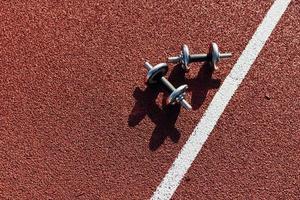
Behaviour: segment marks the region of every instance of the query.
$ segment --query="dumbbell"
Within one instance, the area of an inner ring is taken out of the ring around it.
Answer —
[[[191,105],[184,99],[184,97],[186,93],[184,92],[188,89],[188,85],[183,85],[177,88],[174,87],[164,76],[167,72],[168,71],[168,67],[166,63],[160,63],[153,67],[150,63],[146,61],[144,65],[145,67],[148,71],[146,78],[148,84],[152,84],[156,83],[160,81],[171,91],[171,93],[168,98],[168,103],[171,104],[180,103],[185,109],[190,110],[192,109]]]
[[[187,45],[182,45],[182,47],[180,55],[175,57],[170,57],[168,58],[168,62],[173,63],[181,63],[182,67],[185,71],[188,71],[189,70],[189,66],[188,65],[193,62],[200,62],[207,61],[214,71],[218,69],[217,64],[220,60],[220,59],[232,57],[232,53],[220,53],[219,49],[216,43],[212,42],[210,46],[209,51],[207,54],[194,54],[190,55],[189,50]]]

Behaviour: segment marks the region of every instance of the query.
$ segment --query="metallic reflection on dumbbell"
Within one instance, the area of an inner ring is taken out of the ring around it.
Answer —
[[[168,58],[168,62],[173,63],[181,63],[184,70],[187,71],[189,70],[189,66],[188,65],[193,62],[202,62],[207,61],[214,70],[218,70],[217,63],[221,60],[219,59],[228,58],[232,56],[232,53],[220,53],[219,49],[216,43],[211,43],[209,50],[210,51],[206,54],[194,54],[190,55],[187,45],[182,45],[182,49],[180,55],[175,57],[170,57]]]
[[[147,83],[149,84],[153,84],[159,82],[157,81],[161,81],[171,92],[168,99],[168,103],[172,104],[179,103],[185,108],[185,109],[190,110],[192,109],[191,105],[184,99],[185,93],[188,87],[187,85],[183,85],[177,88],[174,87],[164,76],[167,72],[168,71],[168,67],[166,63],[160,63],[153,67],[150,63],[146,61],[144,65],[148,71],[147,76]]]

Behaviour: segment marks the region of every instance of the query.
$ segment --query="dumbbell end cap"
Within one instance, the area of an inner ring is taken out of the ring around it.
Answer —
[[[181,105],[187,110],[192,110],[192,106],[184,99],[180,101]]]
[[[227,58],[232,57],[233,54],[231,53],[221,53],[220,56],[220,58]]]

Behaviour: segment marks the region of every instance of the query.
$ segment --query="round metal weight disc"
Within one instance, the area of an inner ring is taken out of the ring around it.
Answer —
[[[147,81],[149,84],[153,84],[158,82],[160,78],[166,74],[168,70],[168,67],[166,63],[161,63],[157,65],[150,70],[148,71],[147,76]]]
[[[220,58],[220,54],[219,49],[216,43],[211,43],[209,54],[211,55],[211,64],[214,69],[218,69],[217,68],[216,64],[219,62]]]
[[[188,46],[184,44],[182,47],[182,63],[185,70],[188,70],[189,59],[190,57]]]
[[[185,91],[189,88],[188,87],[187,85],[183,85],[179,87],[174,90],[170,95],[168,99],[168,102],[172,104],[173,103],[175,103],[177,98],[183,95],[184,95]]]

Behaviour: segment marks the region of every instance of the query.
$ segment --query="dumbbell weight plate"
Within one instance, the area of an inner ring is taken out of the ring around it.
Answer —
[[[174,90],[170,95],[168,99],[168,103],[172,104],[176,103],[177,99],[180,97],[185,95],[185,91],[189,88],[188,87],[187,85],[183,85],[179,87]]]
[[[209,62],[210,64],[213,69],[213,70],[217,70],[218,69],[217,64],[219,62],[220,58],[220,54],[219,49],[216,43],[212,42],[210,46],[208,56],[209,54],[210,60]]]
[[[182,61],[182,66],[185,71],[188,71],[189,69],[188,65],[189,63],[190,56],[188,46],[184,44],[182,47],[182,53],[181,51]]]
[[[146,79],[148,84],[152,84],[157,83],[160,79],[162,77],[167,73],[168,69],[168,67],[166,63],[161,63],[159,64],[158,64],[148,71]]]

